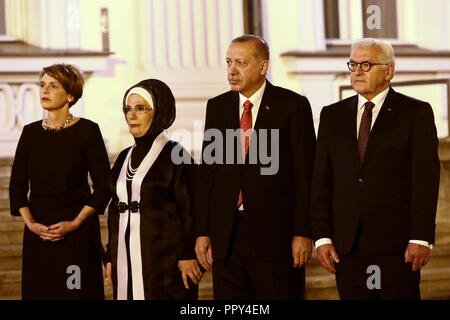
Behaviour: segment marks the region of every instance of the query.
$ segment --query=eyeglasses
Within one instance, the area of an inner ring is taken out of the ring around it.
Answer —
[[[122,108],[124,114],[128,114],[130,112],[135,111],[136,114],[141,115],[146,113],[154,109],[150,108],[140,105],[138,105],[133,108],[130,106],[126,106]]]
[[[350,62],[347,62],[348,69],[352,72],[356,71],[358,65],[360,65],[362,71],[367,72],[371,70],[372,66],[377,65],[387,65],[389,64],[377,63],[373,63],[366,61],[359,63],[357,63],[353,61],[348,61]]]

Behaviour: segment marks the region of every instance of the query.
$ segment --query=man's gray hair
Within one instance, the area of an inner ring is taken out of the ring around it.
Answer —
[[[369,38],[364,38],[354,41],[351,47],[351,52],[356,48],[374,48],[378,50],[381,61],[376,61],[380,63],[385,63],[392,64],[395,68],[395,61],[394,50],[391,44],[384,40]]]

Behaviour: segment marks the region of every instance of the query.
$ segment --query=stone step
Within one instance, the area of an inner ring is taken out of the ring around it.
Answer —
[[[0,211],[9,211],[9,206],[10,206],[9,202],[9,198],[5,198],[7,199],[0,199]]]
[[[450,231],[449,233],[450,227],[450,223],[448,222],[441,222],[436,225],[436,229],[435,242],[436,246],[441,245],[450,245]]]
[[[8,257],[0,257],[0,271],[12,271],[21,270],[22,264],[22,257],[20,256],[14,257],[10,256]]]
[[[422,299],[445,299],[450,298],[450,267],[444,268],[424,268],[421,273],[421,285],[420,283]],[[306,300],[330,300],[339,299],[338,293],[336,287],[335,276],[331,274],[324,275],[307,276],[306,281]]]
[[[9,174],[7,175],[2,175],[0,172],[0,188],[7,188],[5,189],[9,188],[10,175]],[[0,170],[1,172],[1,167]]]
[[[424,268],[444,268],[450,266],[450,245],[437,245],[432,251],[431,249],[430,258],[430,259],[428,263]]]
[[[11,215],[9,209],[7,210],[0,210],[0,224],[2,223],[9,222],[20,221],[24,222],[23,221],[22,217],[18,216],[19,217],[13,216]]]
[[[21,296],[21,271],[17,270],[9,271],[0,271],[0,300],[19,300]]]
[[[431,270],[422,272],[422,280],[421,285],[422,299],[450,299],[450,268],[444,271],[440,270]],[[306,300],[338,300],[339,298],[335,284],[335,280],[334,275],[307,277],[306,282]],[[0,300],[9,299],[20,299],[20,287],[21,275],[20,271],[0,271]],[[212,300],[212,290],[211,273],[207,272],[204,276],[199,288],[199,300]],[[112,288],[105,283],[105,297],[108,301],[112,299]]]
[[[421,273],[421,292],[425,294],[425,293],[445,291],[450,291],[450,266],[445,268],[424,268]]]
[[[199,285],[199,289],[198,293],[199,297],[199,300],[212,300],[213,298],[212,274],[212,273],[213,272],[205,272],[201,281]]]
[[[0,232],[0,245],[8,245],[21,244],[23,241],[23,228],[20,230],[4,232]]]
[[[4,232],[8,232],[12,231],[12,232],[16,231],[20,231],[23,230],[24,226],[24,222],[22,221],[12,220],[14,221],[4,221],[0,222],[0,233]]]
[[[442,291],[437,291],[426,293],[421,293],[421,296],[422,300],[450,300],[450,290],[446,290]]]
[[[11,170],[13,162],[13,159],[9,159],[1,158],[0,161],[0,177],[9,177],[11,174]]]
[[[3,257],[14,257],[21,256],[22,252],[22,244],[19,244],[15,245],[0,245],[0,258]]]
[[[339,296],[337,291],[335,277],[333,274],[330,274],[324,270],[325,273],[320,275],[306,276],[306,283],[305,300],[339,300]]]
[[[5,200],[9,200],[9,190],[6,186],[6,188],[1,186],[1,181],[0,184],[0,199]]]
[[[0,245],[0,271],[14,271],[21,270],[22,256],[22,244],[16,244],[14,245]]]
[[[21,281],[21,271],[15,270],[11,271],[0,271],[0,286],[1,284],[10,283],[20,283]]]
[[[16,274],[11,275],[8,279],[8,277],[5,278],[7,282],[3,283],[1,281],[2,277],[0,273],[0,300],[21,300],[21,274],[19,273],[18,275]],[[105,300],[113,300],[113,289],[105,281],[104,288]]]

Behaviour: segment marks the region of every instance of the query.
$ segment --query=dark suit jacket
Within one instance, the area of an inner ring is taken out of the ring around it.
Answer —
[[[186,164],[175,165],[171,159],[172,149],[178,144],[170,140],[165,146],[143,180],[141,187],[140,215],[141,213],[140,228],[142,263],[145,299],[167,300],[192,299],[196,294],[197,286],[191,284],[189,290],[185,290],[178,266],[178,260],[195,259],[194,248],[195,244],[194,223],[192,209],[192,173],[193,166]],[[118,199],[116,191],[117,180],[129,149],[129,147],[120,153],[113,167],[111,175],[111,190],[113,195],[108,212],[108,223],[109,239],[107,247],[107,260],[112,261],[112,271],[114,298],[117,298],[117,259],[119,224],[120,214],[118,208]]]
[[[434,244],[435,230],[435,219],[438,195],[440,166],[438,155],[438,142],[432,109],[429,104],[396,92],[391,88],[372,128],[364,161],[360,162],[358,155],[356,120],[357,116],[357,95],[323,108],[320,121],[313,179],[311,214],[314,240],[325,237],[331,238],[338,254],[348,253],[354,244],[359,223],[361,223],[367,235],[370,247],[380,254],[403,254],[409,240],[424,240]]]
[[[196,227],[197,235],[208,235],[211,239],[214,259],[225,259],[230,243],[234,216],[237,209],[238,190],[242,189],[244,205],[248,218],[253,226],[250,239],[253,243],[257,253],[265,261],[275,260],[291,255],[291,241],[293,235],[311,237],[309,210],[310,186],[315,145],[315,135],[310,105],[307,98],[284,88],[274,86],[267,82],[253,131],[260,138],[259,129],[279,129],[279,170],[273,175],[262,175],[260,169],[270,165],[264,165],[258,160],[256,164],[249,164],[248,155],[246,164],[214,164],[208,165],[203,161],[200,170],[198,185],[202,188],[198,193]],[[206,114],[205,131],[211,128],[216,128],[225,136],[226,129],[239,129],[239,96],[237,92],[229,91],[208,101]],[[249,150],[255,147],[256,139],[252,138]],[[269,132],[268,155],[272,152]],[[237,138],[234,145],[240,151],[240,142]],[[210,141],[204,141],[203,150],[209,145]],[[223,153],[225,158],[230,152],[224,148]]]

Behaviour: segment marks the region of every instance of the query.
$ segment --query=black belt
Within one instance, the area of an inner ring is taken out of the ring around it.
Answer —
[[[135,201],[132,201],[129,206],[124,202],[120,202],[118,205],[118,209],[119,213],[123,213],[129,210],[134,213],[135,213],[139,211],[139,202]]]

